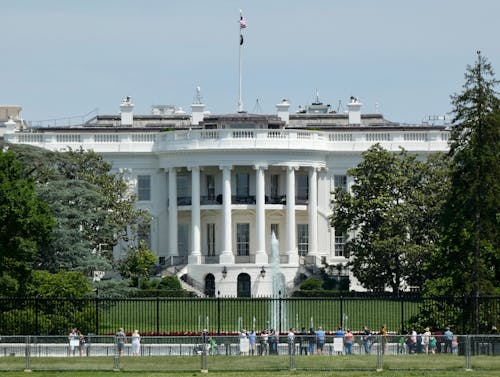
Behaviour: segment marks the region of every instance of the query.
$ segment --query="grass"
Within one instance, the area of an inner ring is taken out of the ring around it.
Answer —
[[[177,299],[154,298],[138,300],[117,300],[99,311],[99,334],[115,333],[118,327],[123,327],[129,331],[137,328],[142,332],[200,332],[204,327],[213,332],[235,333],[242,328],[260,330],[268,327],[271,317],[272,300],[255,298],[250,300],[240,299]],[[400,332],[402,316],[407,319],[418,312],[418,303],[409,301],[404,302],[379,299],[369,300],[348,299],[338,300],[306,299],[282,300],[275,317],[282,316],[281,330],[285,331],[290,327],[300,328],[304,326],[308,328],[321,326],[328,330],[335,330],[340,323],[356,331],[361,330],[365,324],[376,331],[382,323],[386,323],[390,331]]]
[[[304,356],[295,355],[292,361],[288,355],[281,356],[209,356],[206,360],[206,368],[212,376],[224,372],[227,377],[236,375],[241,371],[249,371],[255,375],[265,374],[273,370],[273,375],[285,373],[300,376],[322,376],[328,369],[330,377],[333,373],[345,376],[352,376],[351,372],[365,373],[372,376],[377,367],[377,356],[328,356],[324,355]],[[202,358],[198,356],[172,356],[126,357],[116,358],[111,357],[33,357],[29,366],[37,376],[67,376],[72,375],[97,377],[116,368],[130,376],[140,376],[136,372],[140,372],[142,377],[158,372],[173,375],[190,372],[196,374],[202,369]],[[421,376],[442,375],[452,371],[454,377],[462,376],[465,369],[465,357],[445,354],[441,355],[424,355],[384,356],[383,363],[384,375],[404,376],[411,375]],[[498,376],[500,371],[500,356],[474,356],[471,363],[473,375]],[[20,376],[13,371],[22,371],[26,368],[25,357],[0,357],[0,370],[2,377]],[[291,365],[297,371],[290,371]],[[53,374],[42,374],[45,372]]]
[[[286,377],[290,376],[301,377],[472,377],[498,377],[498,371],[479,371],[475,370],[472,372],[463,370],[457,371],[405,371],[387,371],[379,372],[372,370],[368,371],[360,370],[354,371],[255,371],[251,372],[252,376],[275,377]],[[142,371],[130,372],[96,371],[64,371],[60,372],[46,371],[34,371],[28,375],[36,377],[111,377],[115,376],[136,377],[199,377],[206,376],[207,374],[198,372],[147,372]],[[249,371],[225,372],[211,372],[207,373],[210,377],[248,377]],[[2,377],[26,377],[26,372],[2,372]]]

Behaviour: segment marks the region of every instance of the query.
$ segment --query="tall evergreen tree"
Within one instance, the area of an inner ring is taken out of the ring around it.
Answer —
[[[442,224],[443,237],[440,250],[434,255],[430,268],[435,269],[433,279],[428,283],[427,292],[435,294],[460,295],[470,296],[475,303],[473,312],[475,332],[479,330],[477,297],[482,294],[492,294],[500,288],[499,256],[500,194],[500,115],[498,94],[495,89],[498,84],[490,63],[478,52],[475,64],[467,67],[462,92],[451,96],[453,108],[453,124],[449,157],[452,163],[451,189],[443,211]]]

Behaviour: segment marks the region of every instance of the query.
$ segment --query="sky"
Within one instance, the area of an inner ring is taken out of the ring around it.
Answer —
[[[29,121],[100,114],[118,114],[121,99],[130,95],[135,105],[134,114],[150,114],[152,104],[174,104],[189,112],[198,85],[208,110],[215,115],[237,112],[238,95],[239,13],[241,9],[247,20],[242,49],[242,93],[244,110],[253,113],[276,113],[275,105],[285,98],[289,100],[293,111],[316,100],[316,95],[335,110],[344,111],[351,95],[363,102],[362,113],[380,112],[389,120],[405,123],[420,123],[428,117],[446,115],[451,111],[450,94],[461,92],[467,64],[474,64],[477,49],[489,60],[496,72],[500,69],[500,0],[225,0],[0,0],[0,105],[20,105],[23,109],[20,117]]]

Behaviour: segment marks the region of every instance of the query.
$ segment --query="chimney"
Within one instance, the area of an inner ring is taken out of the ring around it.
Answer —
[[[133,124],[133,111],[134,105],[131,100],[131,99],[128,95],[122,102],[120,105],[121,117],[121,125],[124,126],[132,126]]]
[[[203,103],[201,94],[201,90],[200,86],[196,86],[196,94],[193,102],[191,106],[192,114],[191,121],[192,125],[199,125],[200,122],[203,121],[204,117],[204,112],[205,106]]]
[[[362,103],[356,98],[352,96],[351,95],[350,102],[347,106],[348,110],[348,117],[349,125],[360,125],[361,123],[361,114],[360,109],[362,105]]]
[[[285,122],[286,125],[290,124],[289,123],[289,112],[290,104],[287,99],[283,99],[282,102],[276,105],[277,110],[277,114],[280,119]]]
[[[11,134],[15,133],[16,127],[16,123],[10,115],[8,121],[4,123],[6,128],[5,134]]]

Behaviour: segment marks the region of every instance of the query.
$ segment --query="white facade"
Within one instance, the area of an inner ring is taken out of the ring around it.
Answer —
[[[311,113],[289,114],[287,100],[278,105],[278,115],[239,114],[202,116],[198,108],[193,121],[188,114],[152,115],[133,115],[131,102],[128,98],[124,124],[120,124],[117,116],[98,116],[80,127],[50,128],[6,133],[4,137],[7,142],[30,144],[57,151],[67,147],[90,149],[103,154],[116,170],[122,169],[135,188],[138,198],[137,207],[148,209],[153,218],[150,231],[150,247],[158,256],[160,265],[177,267],[177,273],[194,286],[211,294],[263,296],[273,294],[273,276],[276,271],[271,260],[271,235],[274,230],[279,241],[279,273],[285,282],[283,296],[290,292],[303,277],[325,262],[329,264],[346,263],[346,258],[342,254],[342,236],[329,226],[331,193],[337,184],[349,186],[351,182],[345,171],[361,162],[361,153],[377,142],[390,151],[399,151],[399,147],[422,155],[448,149],[449,131],[443,126],[402,125],[389,122],[379,114],[361,115],[359,102],[351,103],[355,114]],[[350,289],[360,289],[352,279]]]

